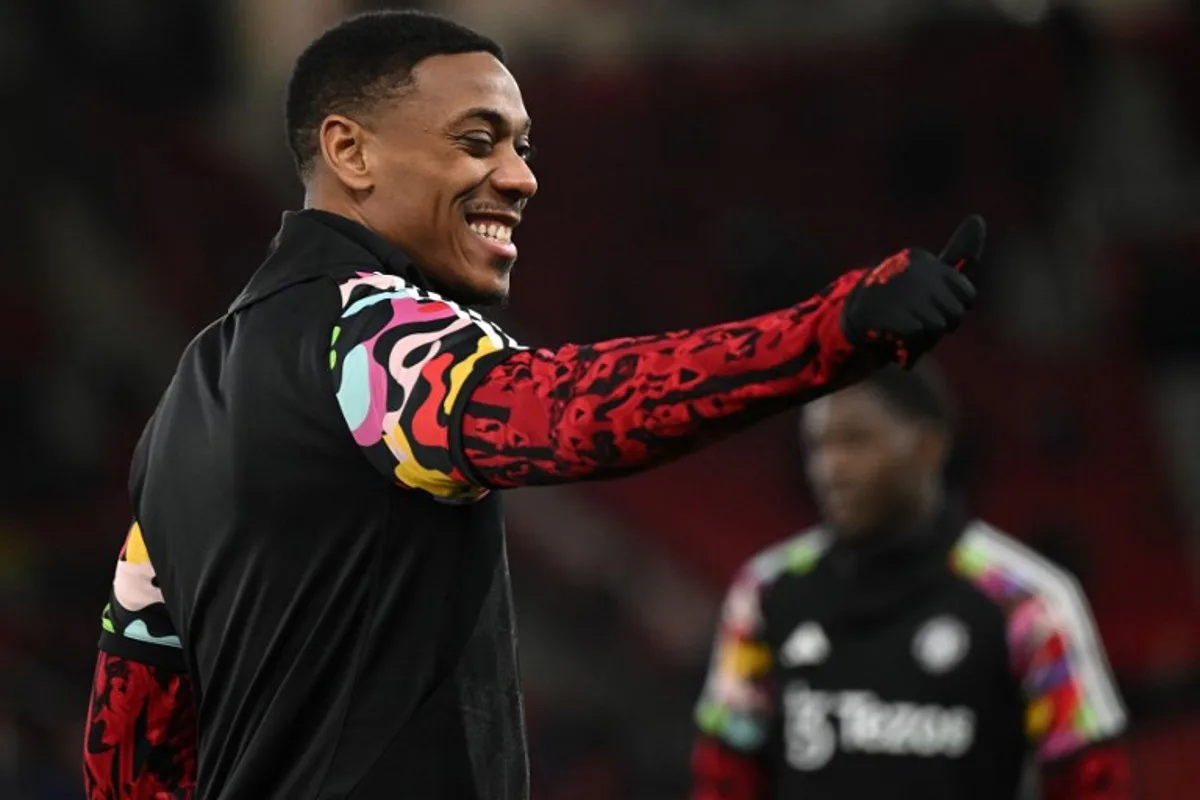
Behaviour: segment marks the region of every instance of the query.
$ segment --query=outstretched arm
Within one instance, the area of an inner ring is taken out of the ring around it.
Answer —
[[[955,268],[978,258],[983,236],[982,221],[972,217],[939,258],[918,250],[904,250],[872,269],[849,272],[807,301],[757,318],[686,331],[535,351],[526,350],[480,316],[392,275],[359,272],[339,284],[342,313],[332,332],[329,359],[338,404],[356,442],[378,469],[399,484],[454,502],[470,502],[492,489],[612,477],[651,467],[786,407],[843,387],[890,359],[909,365],[962,318],[974,288]]]
[[[475,478],[489,487],[512,487],[618,476],[660,463],[790,405],[808,400],[857,380],[876,362],[850,345],[839,322],[846,296],[863,274],[856,271],[843,276],[820,295],[791,308],[747,320],[688,331],[515,353],[487,372],[471,394],[461,417],[462,451]]]

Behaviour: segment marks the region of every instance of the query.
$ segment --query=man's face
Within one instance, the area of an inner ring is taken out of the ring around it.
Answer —
[[[498,303],[507,297],[518,248],[510,241],[527,202],[537,191],[537,182],[528,165],[530,124],[517,83],[504,65],[487,52],[434,56],[420,62],[412,71],[412,86],[371,114],[364,149],[374,187],[361,207],[367,224],[412,257],[425,274],[453,299],[466,303]]]
[[[855,386],[808,404],[803,413],[801,431],[811,486],[826,521],[843,536],[854,537],[907,519],[919,511],[924,486],[938,473],[943,445],[939,435],[928,427],[898,415],[868,386]]]

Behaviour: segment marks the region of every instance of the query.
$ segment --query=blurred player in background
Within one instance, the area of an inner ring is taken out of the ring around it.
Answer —
[[[85,776],[91,798],[201,797],[256,800],[316,798],[526,798],[528,790],[525,732],[499,489],[619,476],[658,464],[770,414],[847,385],[888,361],[911,363],[961,320],[975,289],[957,269],[980,257],[983,221],[970,218],[941,257],[906,249],[873,269],[850,271],[817,296],[762,317],[702,329],[544,350],[527,350],[464,304],[503,302],[517,253],[512,236],[538,186],[531,169],[531,121],[497,44],[438,16],[388,11],[354,18],[324,34],[299,57],[288,89],[287,134],[306,193],[305,211],[286,214],[268,257],[230,309],[191,343],[135,451],[130,485],[134,514],[106,610],[85,740]],[[604,154],[579,153],[600,168]]]
[[[1127,760],[1117,741],[1126,718],[1083,595],[1070,575],[948,500],[942,477],[953,429],[951,403],[936,373],[925,365],[912,372],[891,368],[804,407],[802,433],[810,481],[823,516],[822,525],[756,555],[737,575],[727,595],[710,672],[696,715],[700,733],[693,757],[695,800],[1015,800],[1032,758],[1039,767],[1043,798],[1050,800],[1127,800],[1130,796]]]

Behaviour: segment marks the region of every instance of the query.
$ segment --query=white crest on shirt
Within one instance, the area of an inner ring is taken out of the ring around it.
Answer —
[[[830,651],[830,643],[825,633],[819,624],[813,621],[807,621],[797,626],[782,647],[780,653],[780,661],[783,666],[790,667],[821,663],[827,659]]]
[[[967,654],[970,644],[969,630],[962,621],[950,615],[940,615],[932,618],[923,624],[914,637],[912,645],[913,656],[921,667],[928,673],[937,675],[947,673],[960,663]]]

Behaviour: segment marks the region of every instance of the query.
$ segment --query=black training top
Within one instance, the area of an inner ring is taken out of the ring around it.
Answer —
[[[771,548],[750,561],[736,578],[727,598],[710,675],[696,714],[701,733],[755,761],[768,778],[770,798],[938,800],[1013,800],[1028,758],[1053,763],[1122,733],[1125,717],[1084,599],[1074,579],[1029,549],[982,522],[970,521],[950,508],[931,526],[849,544],[818,528]]]
[[[288,215],[267,259],[229,311],[192,341],[137,447],[130,481],[136,523],[126,546],[105,618],[103,650],[190,672],[199,706],[198,799],[306,800],[320,798],[525,798],[529,787],[511,595],[499,498],[465,479],[463,466],[444,444],[474,380],[516,345],[482,318],[430,292],[408,259],[362,226],[327,213],[307,211]],[[440,355],[455,365],[469,359],[473,370],[443,369]]]

